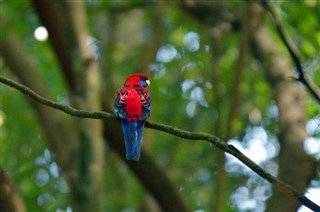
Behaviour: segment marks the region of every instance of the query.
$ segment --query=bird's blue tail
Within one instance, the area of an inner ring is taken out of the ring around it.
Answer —
[[[142,140],[143,131],[144,125],[144,121],[140,121],[134,122],[136,121],[127,122],[126,120],[122,120],[121,122],[124,135],[125,144],[126,152],[126,159],[129,160],[133,159],[133,160],[137,161],[140,159],[140,155]]]

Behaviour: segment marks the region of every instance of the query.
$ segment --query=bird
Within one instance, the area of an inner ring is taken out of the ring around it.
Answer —
[[[124,137],[126,153],[126,159],[129,160],[139,161],[140,157],[144,125],[145,125],[145,120],[150,116],[151,112],[151,98],[146,88],[150,85],[149,77],[145,74],[135,73],[125,79],[124,86],[117,91],[114,103],[114,110],[116,117],[120,119],[122,127]]]

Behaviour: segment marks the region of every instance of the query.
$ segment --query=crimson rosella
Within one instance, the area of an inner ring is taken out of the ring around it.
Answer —
[[[140,158],[140,154],[142,141],[142,137],[145,120],[150,116],[151,108],[151,99],[148,92],[145,88],[150,84],[150,82],[147,75],[138,73],[129,76],[124,83],[124,87],[119,89],[116,94],[114,105],[114,110],[117,117],[121,119],[121,122],[124,136],[126,152],[126,159],[129,160],[134,159],[132,160],[138,161]]]

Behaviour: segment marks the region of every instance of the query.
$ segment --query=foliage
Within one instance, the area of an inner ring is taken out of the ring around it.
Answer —
[[[219,43],[214,42],[210,33],[217,33],[194,18],[174,2],[160,3],[162,18],[159,23],[155,23],[154,4],[141,1],[87,1],[86,6],[90,30],[100,49],[100,62],[104,86],[109,86],[109,92],[114,93],[128,74],[135,72],[148,72],[152,79],[150,90],[153,102],[152,115],[150,120],[175,126],[192,131],[209,132],[224,138],[237,145],[254,160],[273,174],[277,174],[277,157],[279,153],[278,134],[278,111],[269,85],[262,71],[262,65],[254,58],[248,55],[245,59],[244,72],[239,89],[241,97],[238,114],[232,123],[234,136],[227,138],[227,128],[233,94],[233,88],[243,31],[231,29],[230,23],[221,21],[219,26]],[[69,189],[55,161],[54,156],[48,149],[45,137],[26,98],[5,86],[1,86],[1,148],[2,153],[1,166],[13,177],[17,191],[21,194],[29,211],[53,211],[66,210],[70,205],[68,196]],[[162,167],[191,205],[194,210],[209,211],[215,204],[217,184],[216,178],[219,161],[214,147],[204,142],[188,141],[146,129],[144,137],[144,146],[158,165]],[[3,1],[1,5],[1,14],[10,25],[1,28],[1,34],[14,30],[21,40],[53,93],[55,101],[67,102],[67,89],[56,58],[48,41],[40,42],[34,38],[34,30],[41,25],[31,4],[20,1]],[[275,3],[286,29],[302,55],[303,63],[307,75],[315,84],[320,85],[320,53],[319,3],[311,4],[307,1],[284,1]],[[271,196],[271,187],[234,159],[227,156],[225,169],[228,175],[225,189],[227,194],[228,211],[263,211],[266,199]],[[105,183],[106,211],[135,210],[145,201],[145,190],[132,173],[113,153],[106,162],[105,167],[106,178]],[[319,107],[306,92],[307,104],[306,111],[309,122],[313,127],[310,131],[317,149],[310,152],[316,159],[320,160],[320,126]],[[241,16],[244,12],[244,4],[240,1],[219,2],[226,13],[238,10],[234,15],[241,26]],[[156,52],[144,71],[140,69],[143,61],[152,51]],[[5,64],[1,61],[1,73],[13,78]],[[108,92],[106,101],[112,107],[113,95]],[[154,40],[156,28],[161,28],[159,41]],[[150,49],[150,42],[159,42],[157,49]],[[319,185],[319,179],[315,179],[312,185]],[[256,154],[257,148],[264,157]],[[213,58],[216,53],[219,59]],[[272,22],[269,27],[273,30]],[[276,45],[282,45],[280,41]]]

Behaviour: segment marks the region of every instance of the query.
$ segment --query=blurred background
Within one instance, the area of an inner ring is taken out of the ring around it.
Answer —
[[[117,89],[121,87],[127,76],[137,72],[148,74],[151,82],[149,89],[153,105],[150,120],[194,132],[205,132],[219,137],[236,147],[267,171],[295,188],[320,205],[320,163],[320,125],[319,104],[295,78],[297,74],[287,50],[279,38],[271,18],[258,2],[237,0],[229,1],[211,1],[191,0],[169,1],[95,1],[53,1],[49,0],[13,1],[1,0],[0,5],[1,24],[0,45],[1,57],[0,66],[2,75],[26,85],[44,97],[83,110],[113,112],[113,102]],[[0,202],[5,211],[198,211],[310,211],[279,191],[232,156],[225,153],[207,142],[188,140],[148,128],[144,129],[143,152],[140,162],[125,161],[121,127],[115,122],[77,118],[39,104],[17,91],[2,84],[1,91],[0,126],[1,150],[0,181],[4,196]],[[278,14],[287,34],[299,51],[306,76],[315,87],[320,87],[320,3],[315,0],[298,0],[294,1],[273,1],[272,5]]]

